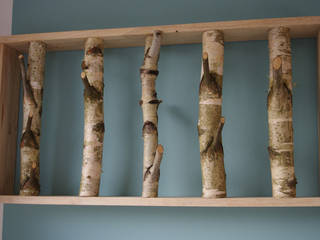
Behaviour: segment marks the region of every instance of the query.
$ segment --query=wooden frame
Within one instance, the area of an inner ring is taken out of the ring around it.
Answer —
[[[19,96],[20,84],[20,73],[18,59],[18,55],[16,50],[0,43],[0,194],[14,194],[14,181],[15,171],[17,134],[18,128]]]
[[[12,47],[22,52],[27,52],[28,42],[40,40],[46,43],[49,51],[55,51],[78,50],[83,49],[85,39],[89,37],[98,37],[103,39],[106,48],[116,48],[144,46],[146,36],[156,30],[162,31],[162,45],[188,44],[201,43],[201,36],[203,32],[214,29],[218,29],[224,32],[225,41],[238,41],[261,40],[266,40],[268,30],[274,27],[281,26],[285,26],[290,28],[290,33],[292,38],[301,38],[316,37],[320,26],[320,16],[313,17],[278,18],[264,19],[216,22],[200,23],[144,27],[119,28],[96,30],[71,31],[63,32],[31,34],[16,35],[5,37],[0,37],[0,42]]]
[[[318,106],[320,105],[320,16],[310,17],[282,18],[220,22],[186,24],[176,25],[141,27],[95,30],[75,31],[51,33],[28,34],[0,37],[0,203],[15,204],[39,204],[62,205],[95,205],[118,206],[173,206],[196,207],[300,207],[304,206],[309,207],[320,206],[320,197],[295,198],[291,199],[257,198],[233,198],[213,199],[180,197],[166,198],[117,197],[92,197],[62,196],[46,196],[32,197],[9,195],[13,193],[17,143],[18,116],[19,106],[20,72],[17,57],[19,52],[26,53],[29,41],[42,41],[46,43],[49,51],[82,50],[85,39],[89,37],[97,37],[104,38],[105,48],[129,47],[144,46],[146,36],[151,34],[154,29],[162,31],[164,45],[177,44],[187,44],[200,43],[202,32],[214,29],[222,30],[225,35],[225,41],[235,41],[266,40],[268,29],[279,26],[285,26],[290,28],[292,38],[301,38],[318,37]],[[318,132],[320,138],[320,111],[318,107]]]
[[[170,197],[162,198],[164,197],[154,198],[130,197],[88,197],[66,196],[0,196],[0,202],[12,204],[28,204],[51,205],[87,205],[110,206],[155,206],[178,207],[320,207],[320,197],[301,198],[279,199],[275,199],[270,197],[252,198],[227,198],[213,199],[197,197]]]

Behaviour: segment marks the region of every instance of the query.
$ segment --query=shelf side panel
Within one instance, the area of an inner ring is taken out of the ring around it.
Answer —
[[[13,194],[14,188],[14,183],[16,159],[17,136],[18,126],[19,96],[20,74],[18,58],[18,52],[14,49],[9,47],[4,44],[0,44],[0,194]]]
[[[320,32],[319,30],[317,37],[317,59],[318,81],[317,98],[317,114],[318,120],[317,118],[318,136],[318,157],[319,163],[318,169],[319,167],[318,176],[318,183],[320,188]]]

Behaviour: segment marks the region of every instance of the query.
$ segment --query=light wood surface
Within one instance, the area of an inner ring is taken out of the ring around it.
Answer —
[[[227,198],[215,199],[186,197],[156,198],[128,197],[89,197],[67,196],[0,196],[0,203],[11,204],[26,204],[49,205],[90,205],[113,206],[152,206],[175,207],[320,207],[320,197],[304,198],[277,199],[271,198]]]
[[[267,32],[272,28],[279,26],[285,26],[290,28],[292,38],[299,38],[316,37],[320,26],[320,16],[313,17],[276,18],[252,20],[245,20],[201,23],[143,27],[119,28],[95,30],[72,31],[64,32],[46,33],[17,35],[5,37],[0,37],[0,43],[4,43],[15,48],[20,51],[26,52],[28,46],[28,42],[33,41],[42,41],[46,43],[49,51],[70,50],[78,50],[83,48],[84,42],[88,37],[98,37],[103,39],[106,48],[110,48],[144,46],[145,37],[150,34],[155,30],[160,30],[163,34],[162,45],[201,43],[201,34],[205,31],[216,29],[224,31],[225,41],[236,41],[263,40],[267,39]]]
[[[319,153],[320,145],[320,31],[318,32],[317,43],[317,59],[318,77],[318,89],[317,93],[318,97],[317,108],[318,126],[318,153],[319,167],[318,165],[319,171],[319,186],[320,184],[320,151]]]
[[[13,194],[14,186],[15,167],[17,147],[16,149],[17,139],[18,122],[19,100],[19,90],[20,74],[17,51],[0,43],[0,194]]]

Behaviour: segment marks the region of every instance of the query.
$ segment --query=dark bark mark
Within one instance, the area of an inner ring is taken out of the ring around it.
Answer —
[[[157,129],[156,125],[152,122],[150,121],[146,121],[143,126],[142,132],[143,130],[143,135],[148,134],[157,134]]]
[[[224,36],[222,31],[216,30],[216,32],[209,32],[208,35],[210,38],[213,34],[214,36],[214,42],[216,42],[222,45],[223,47],[224,45]]]
[[[151,168],[153,167],[153,163],[151,166],[147,167],[147,168],[144,175],[144,181],[145,181],[149,174],[150,176],[151,172]]]
[[[143,100],[140,100],[139,103],[140,107],[143,103]]]
[[[84,97],[94,101],[95,100],[102,100],[103,98],[102,92],[99,91],[94,87],[90,85],[87,76],[85,74],[81,75],[81,77],[85,88],[84,91]]]
[[[156,30],[154,33],[155,38],[156,37],[159,37],[161,35],[161,31],[160,30]]]
[[[101,49],[99,47],[95,46],[87,50],[86,54],[89,55],[95,56],[99,56],[103,57],[103,53]]]
[[[268,150],[271,163],[275,163],[278,165],[285,167],[292,166],[293,168],[294,164],[292,156],[293,154],[291,151],[279,152],[275,149],[271,147],[268,147]]]
[[[222,82],[222,76],[214,72],[212,73],[210,73],[209,68],[208,58],[203,58],[203,76],[201,82],[200,81],[199,95],[208,92],[218,96],[218,98],[221,98],[222,94],[222,86],[220,86],[219,82]]]
[[[150,50],[150,46],[149,49],[148,47],[144,56],[143,66],[145,63],[146,58],[148,58],[150,57],[148,54]]]
[[[271,159],[272,158],[276,156],[279,156],[281,154],[279,153],[273,148],[269,146],[268,148],[268,152]]]
[[[100,122],[94,125],[92,130],[97,132],[104,133],[105,131],[105,127],[104,122]]]
[[[20,147],[28,147],[36,149],[39,149],[39,146],[34,135],[33,131],[31,129],[32,120],[32,116],[29,116],[27,122],[26,128],[22,136],[21,141]]]
[[[86,61],[82,61],[81,66],[82,70],[85,70],[89,68],[88,64],[87,66],[85,62]]]
[[[140,74],[146,74],[158,76],[159,72],[158,70],[154,70],[148,69],[140,68]]]
[[[43,99],[43,93],[44,91],[42,87],[40,91],[41,99]]]
[[[298,183],[296,177],[294,177],[294,179],[290,181],[288,181],[288,187],[293,188],[295,188]]]
[[[201,153],[202,154],[207,153],[210,147],[213,143],[214,142],[214,138],[212,135],[207,143],[206,147],[205,148]]]
[[[209,152],[214,154],[221,153],[223,154],[222,135],[222,131],[224,124],[224,122],[220,122],[218,127],[216,131],[214,136],[211,136],[205,148],[200,154],[204,154]],[[201,129],[198,125],[198,135],[200,136],[205,133],[206,133],[206,130]]]
[[[147,103],[151,104],[155,104],[159,105],[162,101],[163,100],[154,99],[156,100],[151,100]]]
[[[19,57],[20,65],[21,79],[22,77],[23,89],[24,95],[29,103],[32,103],[37,109],[37,105],[32,88],[31,89],[30,81],[27,77],[28,74],[26,73],[24,59],[23,55],[20,55]]]
[[[282,76],[282,64],[281,59],[282,58],[278,57],[273,60],[278,62],[276,67],[274,63],[272,67],[273,73],[273,82],[271,86],[270,90],[268,94],[268,102],[267,100],[268,107],[271,107],[270,103],[271,105],[274,101],[274,104],[278,106],[277,107],[279,113],[285,113],[291,111],[292,101],[292,93],[290,89],[287,85]]]
[[[34,191],[39,191],[40,189],[39,179],[38,176],[39,166],[36,167],[31,169],[31,173],[30,174],[21,185],[20,188],[20,190],[32,189]]]
[[[198,136],[199,136],[203,135],[206,131],[201,128],[200,127],[199,125],[197,126],[198,130]]]
[[[214,148],[214,152],[216,153],[221,152],[219,153],[223,153],[222,136],[222,131],[224,124],[224,122],[220,122],[219,127],[218,125],[217,133],[215,137],[215,140],[213,144]]]
[[[157,98],[157,93],[154,89],[152,96],[155,98]]]

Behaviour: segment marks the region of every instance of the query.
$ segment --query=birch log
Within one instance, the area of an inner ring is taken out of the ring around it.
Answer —
[[[19,56],[23,86],[23,128],[20,147],[20,195],[39,195],[40,189],[40,179],[39,156],[40,140],[41,118],[42,106],[43,86],[45,65],[46,47],[45,43],[36,41],[37,42],[30,42],[28,57],[28,69],[26,73],[23,55]]]
[[[222,31],[215,30],[206,32],[203,35],[203,58],[202,77],[199,89],[199,110],[198,131],[200,147],[200,152],[202,175],[202,196],[208,198],[221,198],[226,197],[226,177],[224,165],[224,158],[221,134],[224,123],[224,119],[221,115],[222,93],[223,63],[224,57],[224,39]]]
[[[268,98],[268,113],[269,135],[269,155],[271,164],[272,186],[273,197],[278,198],[296,197],[296,181],[294,169],[293,146],[292,106],[292,78],[291,51],[289,29],[284,27],[273,28],[269,33],[270,74],[270,80]]]
[[[142,67],[140,69],[140,73],[142,88],[142,97],[140,101],[140,106],[142,107],[144,124],[143,127],[144,152],[143,167],[143,186],[142,197],[158,197],[158,185],[160,174],[160,165],[163,153],[163,147],[158,144],[158,122],[157,109],[162,100],[158,100],[155,85],[156,78],[158,74],[158,61],[160,52],[161,34],[159,31],[155,31],[152,36],[146,36],[144,60]]]
[[[104,126],[103,97],[104,84],[103,75],[103,51],[104,49],[103,40],[99,38],[88,38],[85,43],[85,55],[82,64],[82,71],[81,76],[84,86],[84,133],[83,156],[82,172],[79,196],[99,196],[100,179],[102,164],[103,144],[105,127]]]

